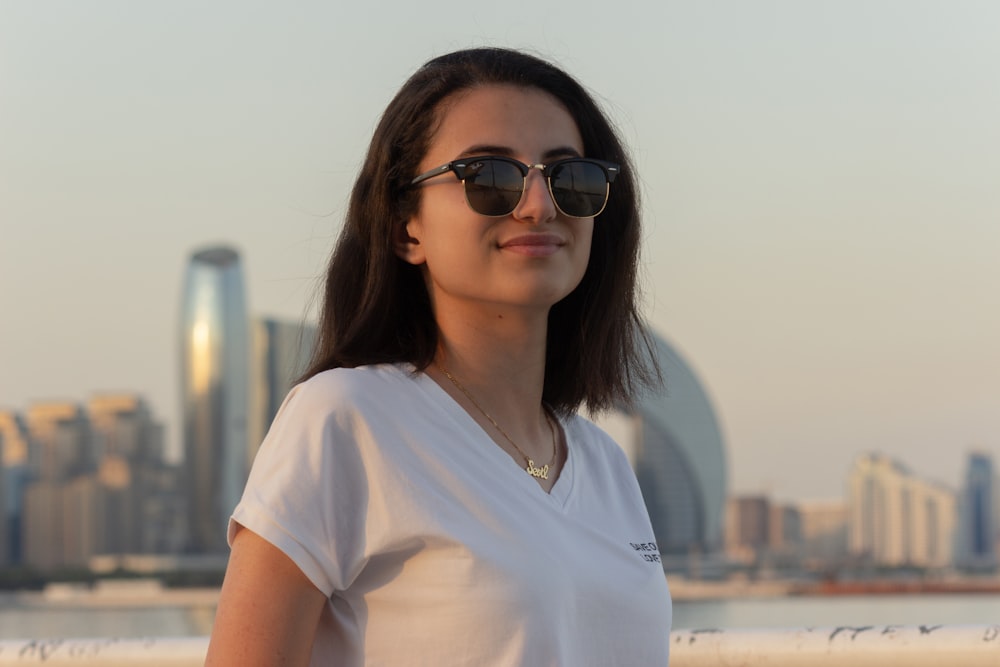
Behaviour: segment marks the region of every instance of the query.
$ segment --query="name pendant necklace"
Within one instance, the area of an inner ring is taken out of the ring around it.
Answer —
[[[558,452],[555,428],[548,410],[543,409],[548,427],[551,433],[553,454],[550,462],[540,467],[536,466],[535,462],[520,448],[492,416],[485,411],[471,394],[444,366],[436,363],[437,368],[448,378],[461,393],[465,395],[476,408],[496,429],[523,458],[526,464],[524,470],[532,477],[547,480],[550,469],[554,467]]]

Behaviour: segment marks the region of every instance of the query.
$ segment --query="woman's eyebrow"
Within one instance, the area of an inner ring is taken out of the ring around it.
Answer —
[[[576,148],[569,146],[563,146],[548,150],[543,153],[543,159],[548,160],[553,158],[572,157],[583,157]]]
[[[456,159],[478,155],[495,155],[508,157],[512,157],[516,154],[512,147],[489,144],[483,144],[469,147],[460,153]],[[549,160],[553,158],[570,157],[581,157],[580,152],[576,148],[569,146],[561,146],[546,150],[542,155],[542,160]]]
[[[461,152],[458,157],[467,157],[475,155],[497,155],[511,157],[514,153],[513,148],[502,146],[489,144],[473,145]]]

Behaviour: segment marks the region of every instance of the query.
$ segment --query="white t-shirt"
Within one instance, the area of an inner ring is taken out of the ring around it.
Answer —
[[[323,372],[290,391],[256,457],[245,493],[230,522],[230,540],[240,523],[281,549],[328,598],[313,647],[312,665],[549,666],[667,666],[672,606],[649,519],[634,475],[622,451],[604,432],[580,416],[563,420],[569,458],[548,494],[432,379],[408,365],[382,365]]]

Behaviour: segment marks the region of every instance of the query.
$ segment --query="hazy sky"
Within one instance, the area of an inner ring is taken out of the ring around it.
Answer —
[[[553,3],[513,1],[467,5],[435,0],[403,3],[44,1],[0,1],[0,407],[26,409],[35,399],[85,399],[95,391],[128,390],[145,394],[178,444],[178,314],[184,267],[193,248],[227,242],[242,252],[251,312],[293,318],[305,316],[339,225],[349,188],[379,113],[405,78],[429,57],[457,48],[486,44],[529,48],[560,63],[599,95],[633,149],[644,192],[647,316],[694,368],[713,398],[727,441],[732,491],[771,493],[780,499],[841,497],[852,458],[876,449],[901,458],[918,474],[957,486],[970,448],[1000,451],[1000,2],[901,0]]]

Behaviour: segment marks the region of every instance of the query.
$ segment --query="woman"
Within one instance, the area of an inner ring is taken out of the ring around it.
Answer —
[[[628,400],[633,391],[657,377],[636,311],[635,279],[639,234],[635,181],[623,149],[604,115],[580,85],[559,69],[535,57],[503,49],[473,49],[435,58],[413,75],[386,108],[353,191],[347,218],[329,267],[317,354],[304,382],[291,390],[258,454],[243,498],[230,523],[231,556],[211,640],[207,664],[272,665],[667,665],[671,605],[646,511],[626,456],[603,432],[574,413],[583,403],[597,411]]]

